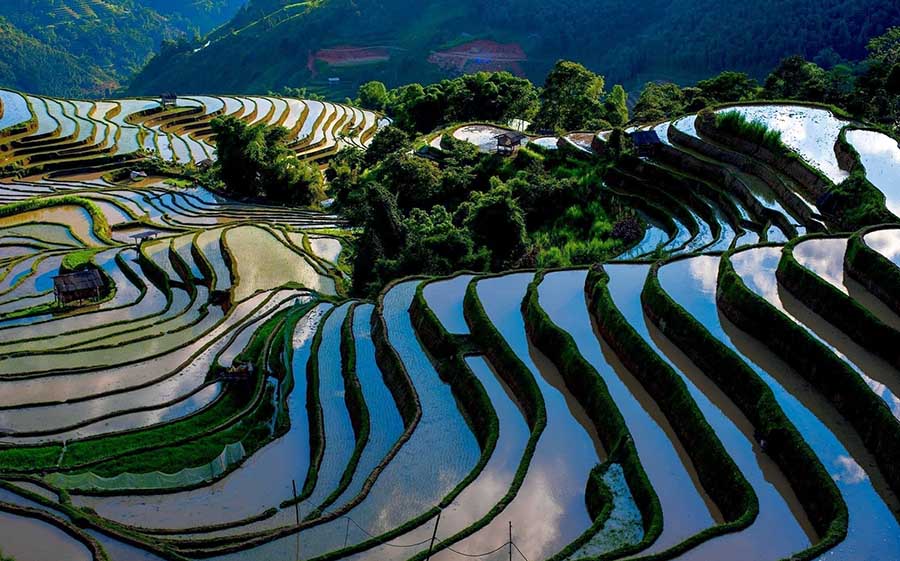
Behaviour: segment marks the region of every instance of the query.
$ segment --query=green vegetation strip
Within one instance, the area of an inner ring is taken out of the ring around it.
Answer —
[[[862,438],[865,445],[874,455],[881,471],[894,493],[900,493],[900,463],[896,462],[900,454],[900,427],[885,402],[872,391],[858,373],[806,330],[748,288],[736,273],[727,255],[721,259],[717,295],[718,303],[724,314],[739,327],[758,339],[790,365],[831,402]]]
[[[900,268],[887,258],[867,245],[864,239],[865,235],[883,228],[872,228],[858,232],[850,237],[844,259],[844,269],[846,274],[861,284],[881,300],[896,313],[900,315]],[[889,228],[895,229],[896,225]]]
[[[538,287],[544,276],[542,272],[537,275],[528,288],[522,307],[525,324],[531,340],[557,367],[569,391],[584,409],[594,425],[610,460],[621,464],[627,482],[643,520],[644,536],[640,542],[626,545],[601,557],[610,558],[637,553],[655,541],[662,531],[663,515],[659,499],[642,466],[630,432],[601,375],[580,353],[572,336],[555,324],[540,305]]]
[[[844,539],[848,525],[848,514],[846,505],[830,475],[796,428],[791,423],[780,408],[770,388],[738,355],[714,337],[701,323],[678,304],[662,289],[657,274],[660,262],[651,268],[642,293],[642,300],[645,313],[661,332],[681,349],[738,407],[755,428],[758,440],[766,442],[766,452],[782,470],[821,539],[809,548],[794,555],[794,560],[801,561],[817,557]]]
[[[111,237],[111,231],[108,221],[99,206],[90,199],[73,195],[33,198],[0,205],[0,218],[31,211],[60,206],[71,205],[82,207],[88,212],[92,220],[93,230],[100,240],[109,244],[115,243]]]
[[[613,301],[608,289],[608,274],[600,267],[591,270],[585,287],[590,291],[591,308],[599,331],[628,369],[639,381],[663,411],[691,459],[703,487],[721,511],[726,522],[707,529],[664,552],[644,559],[667,559],[672,558],[715,536],[737,531],[749,526],[758,514],[759,506],[755,493],[693,400],[681,376],[651,348],[624,317]]]
[[[299,494],[290,504],[294,504],[304,501],[312,494],[318,479],[318,471],[324,455],[325,447],[325,438],[323,414],[321,403],[319,397],[319,351],[321,346],[325,324],[336,308],[330,308],[322,318],[311,343],[310,354],[306,367],[307,383],[306,413],[308,417],[310,461],[305,481]]]
[[[185,468],[208,464],[218,457],[226,446],[239,442],[243,444],[245,453],[242,460],[231,465],[215,479],[220,479],[232,471],[245,459],[272,439],[268,424],[275,413],[272,397],[265,383],[265,376],[259,375],[252,388],[242,384],[228,393],[249,397],[250,405],[238,421],[210,433],[177,445],[164,446],[145,452],[133,454],[93,466],[89,472],[102,477],[113,476],[123,473],[143,473],[154,472],[175,473]],[[286,310],[282,310],[268,319],[255,334],[246,348],[236,360],[252,362],[256,367],[256,372],[264,373],[263,362],[267,350],[283,326]],[[165,491],[184,490],[207,484],[207,480],[185,484]],[[134,493],[142,493],[142,489],[135,489]]]
[[[799,242],[818,239],[828,239],[820,235],[794,239],[785,245],[777,269],[777,279],[788,291],[814,312],[842,330],[861,346],[882,357],[894,366],[900,366],[900,332],[885,324],[861,304],[809,269],[800,264],[793,255],[793,249]]]
[[[346,404],[355,436],[355,444],[354,449],[337,487],[307,518],[316,518],[329,506],[340,497],[350,484],[370,434],[370,415],[357,374],[356,344],[353,332],[353,318],[357,304],[352,304],[341,326],[341,340],[340,344],[341,362],[341,370],[344,383]]]
[[[423,292],[427,283],[422,283],[418,288],[410,310],[410,314],[420,339],[428,350],[442,376],[457,376],[461,381],[472,380],[479,385],[475,392],[484,393],[483,388],[466,364],[464,347],[474,348],[476,345],[467,337],[454,337],[448,333],[443,325],[428,305]],[[431,552],[439,551],[475,533],[489,524],[513,501],[521,487],[527,474],[537,443],[544,428],[544,424],[530,425],[530,435],[523,452],[522,458],[507,492],[485,515],[454,535],[442,539]],[[493,413],[486,419],[481,419],[482,430],[487,430],[491,451],[495,447],[499,429],[498,420],[492,408],[482,410]],[[428,557],[428,551],[422,551],[409,561],[420,561]],[[490,403],[486,392],[483,397]]]
[[[416,279],[404,278],[391,283],[384,288],[377,301],[372,316],[372,336],[377,364],[404,420],[405,430],[384,460],[375,468],[358,495],[350,502],[338,509],[312,520],[305,520],[298,526],[293,526],[239,536],[230,536],[226,538],[217,538],[204,545],[209,547],[192,551],[191,555],[197,557],[209,557],[248,549],[292,534],[310,527],[332,521],[347,513],[364,499],[380,472],[384,470],[402,446],[412,435],[422,416],[421,405],[410,376],[399,356],[388,340],[387,329],[383,316],[384,296],[394,285]],[[332,561],[367,550],[390,541],[420,526],[435,517],[441,509],[450,505],[458,496],[480,473],[489,456],[482,453],[482,458],[464,479],[457,484],[436,506],[376,537],[316,557],[313,561]],[[292,500],[282,503],[282,508],[294,504]],[[324,324],[324,317],[319,328]]]

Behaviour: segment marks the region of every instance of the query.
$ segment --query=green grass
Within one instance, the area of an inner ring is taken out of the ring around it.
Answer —
[[[735,110],[716,114],[716,127],[723,131],[737,136],[766,148],[776,153],[783,153],[785,149],[780,132],[768,128],[761,120],[749,120],[741,113]]]
[[[60,268],[60,273],[77,271],[87,267],[92,263],[93,256],[100,250],[92,248],[70,252],[62,260]]]

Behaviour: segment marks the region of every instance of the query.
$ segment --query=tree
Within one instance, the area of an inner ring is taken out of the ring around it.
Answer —
[[[762,94],[767,99],[800,99],[808,101],[823,101],[827,90],[825,71],[815,64],[807,61],[800,56],[791,56],[781,61],[778,67],[767,77]]]
[[[492,189],[486,193],[474,192],[468,202],[459,209],[464,219],[464,225],[469,229],[476,244],[487,247],[491,252],[492,269],[499,270],[514,265],[523,255],[527,246],[527,235],[524,214],[513,194],[512,190],[498,179],[494,177]]]
[[[388,102],[388,92],[386,87],[382,82],[376,81],[371,81],[361,85],[358,91],[358,103],[361,107],[372,110],[379,111],[384,110]]]
[[[621,85],[615,85],[605,99],[603,104],[605,115],[605,120],[613,126],[621,126],[628,122],[629,117],[629,113],[627,105],[627,95],[624,89]]]
[[[568,130],[591,129],[599,128],[599,122],[603,119],[604,113],[601,101],[604,91],[604,79],[578,63],[562,60],[557,62],[547,77],[540,96],[541,107],[535,118],[534,127],[538,129]]]
[[[389,126],[381,128],[375,135],[369,147],[367,148],[364,159],[366,165],[370,167],[384,160],[388,156],[393,153],[409,151],[411,147],[411,141],[410,137],[406,132],[395,126]]]
[[[251,126],[232,116],[215,118],[211,123],[211,127],[216,136],[217,144],[217,172],[229,193],[241,197],[265,197],[275,202],[305,205],[315,204],[324,198],[324,188],[321,174],[317,168],[298,159],[287,145],[290,134],[284,127],[269,127],[262,123]]]
[[[888,67],[892,67],[900,62],[900,27],[891,27],[883,35],[874,38],[869,41],[867,48],[869,55],[869,61],[881,63]]]
[[[726,71],[714,77],[698,82],[697,86],[701,91],[703,96],[716,102],[732,102],[751,99],[755,96],[758,86],[757,82],[744,73],[740,72]]]
[[[633,118],[640,122],[652,122],[674,117],[680,114],[684,111],[686,101],[684,93],[680,87],[672,83],[659,83],[651,82],[645,86],[634,108]]]
[[[396,195],[399,208],[405,212],[415,208],[429,208],[438,201],[441,190],[441,171],[435,164],[425,159],[409,154],[395,152],[389,156],[377,170],[377,178]]]

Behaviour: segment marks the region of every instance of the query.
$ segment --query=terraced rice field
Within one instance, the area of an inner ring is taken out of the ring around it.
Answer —
[[[153,100],[71,102],[1,92],[4,162],[57,167],[0,181],[0,548],[20,559],[420,560],[735,559],[895,559],[900,548],[900,223],[875,225],[854,233],[841,232],[800,177],[742,151],[692,117],[642,126],[662,137],[655,153],[617,163],[603,185],[631,205],[647,226],[642,237],[612,262],[563,270],[403,279],[384,288],[374,303],[346,298],[344,221],[338,215],[233,201],[201,187],[177,188],[154,176],[136,183],[109,184],[104,174],[120,149],[135,156],[143,147],[190,162],[215,155],[206,122],[218,113],[289,127],[303,157],[322,158],[339,143],[365,145],[381,117],[332,103],[258,97],[191,96],[163,113]],[[837,182],[851,172],[833,150],[843,127],[866,176],[891,207],[898,171],[894,140],[816,108],[750,105],[740,110],[776,125],[803,162]],[[64,261],[87,255],[106,285],[99,300],[74,307],[57,305],[52,284]],[[609,135],[602,132],[522,139],[524,143],[589,159]],[[488,150],[501,128],[474,124],[451,132]]]
[[[380,125],[375,114],[361,110],[352,110],[341,105],[284,98],[195,96],[179,98],[174,106],[164,107],[156,99],[125,99],[94,102],[59,100],[34,96],[24,96],[15,91],[0,90],[0,129],[9,135],[10,145],[0,153],[0,165],[39,170],[74,168],[80,163],[94,165],[128,161],[151,155],[187,164],[196,164],[215,157],[214,144],[208,122],[220,114],[234,115],[250,123],[278,124],[287,127],[293,135],[293,148],[299,157],[314,160],[326,159],[345,145],[365,146]],[[6,142],[0,137],[0,146]]]

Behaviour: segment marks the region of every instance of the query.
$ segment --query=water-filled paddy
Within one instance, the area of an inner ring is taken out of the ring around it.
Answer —
[[[829,553],[842,558],[881,558],[900,548],[900,528],[884,498],[877,492],[870,478],[868,457],[860,463],[856,458],[867,456],[855,435],[849,434],[846,425],[824,399],[799,381],[799,376],[762,346],[757,344],[720,316],[715,303],[715,285],[719,258],[702,256],[675,262],[660,268],[659,278],[662,287],[676,302],[701,321],[717,340],[737,353],[772,391],[780,407],[809,444],[839,488],[850,512],[850,528],[847,538]],[[788,552],[777,548],[786,547],[795,552],[802,549],[801,534],[789,532],[789,519],[781,522],[779,531],[757,547],[763,546],[773,558],[784,557]],[[855,450],[851,454],[847,445]]]
[[[823,173],[834,183],[839,183],[849,176],[848,172],[840,167],[833,149],[841,130],[847,123],[837,118],[828,110],[817,108],[792,105],[752,105],[748,106],[731,107],[718,111],[723,112],[737,111],[750,120],[757,120],[763,123],[770,129],[780,132],[782,141],[811,165]]]
[[[900,217],[900,147],[897,140],[883,133],[869,130],[851,130],[846,133],[847,140],[859,154],[868,180],[885,194],[887,208],[896,215]]]
[[[662,551],[715,524],[716,509],[711,513],[703,488],[699,485],[694,467],[661,410],[655,402],[600,339],[595,331],[585,300],[584,287],[587,270],[576,270],[549,273],[538,287],[540,305],[555,324],[572,336],[579,353],[597,370],[622,415],[636,445],[641,462],[660,501],[666,523],[662,534],[645,553]]]
[[[590,470],[605,459],[605,452],[586,413],[567,389],[560,375],[547,358],[533,347],[527,336],[520,306],[528,285],[533,279],[532,273],[518,273],[479,281],[477,288],[478,295],[489,318],[519,358],[528,367],[541,391],[547,411],[547,423],[536,448],[532,462],[518,495],[499,518],[480,532],[494,536],[493,542],[502,543],[501,537],[507,530],[506,520],[513,519],[520,539],[517,544],[528,558],[543,558],[551,555],[581,535],[592,523],[584,503],[584,492]]]
[[[872,232],[864,236],[864,242],[874,250],[881,254],[900,268],[900,229],[885,229]]]
[[[741,276],[746,286],[805,328],[815,337],[846,361],[862,378],[866,383],[888,406],[896,417],[900,418],[900,398],[896,393],[900,388],[900,372],[883,360],[864,350],[838,328],[832,325],[813,313],[778,285],[775,274],[781,255],[781,248],[755,248],[737,253],[730,259],[736,272]]]

